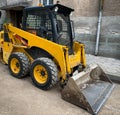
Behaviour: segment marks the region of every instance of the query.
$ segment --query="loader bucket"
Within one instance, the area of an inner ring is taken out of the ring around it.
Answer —
[[[83,71],[69,78],[67,85],[64,88],[61,93],[62,98],[67,101],[71,103],[81,107],[85,109],[92,114],[96,115],[104,103],[107,99],[111,92],[114,87],[113,83],[111,81],[106,75],[101,68],[97,65],[91,65],[88,67]]]

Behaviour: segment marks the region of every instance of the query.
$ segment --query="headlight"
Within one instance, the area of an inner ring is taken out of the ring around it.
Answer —
[[[58,7],[55,7],[55,12],[59,11],[58,10]]]

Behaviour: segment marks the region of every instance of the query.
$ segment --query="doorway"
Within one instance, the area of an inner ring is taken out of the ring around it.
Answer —
[[[20,28],[20,25],[22,22],[23,10],[16,10],[18,11],[14,10],[10,10],[10,16],[11,22],[15,27]]]

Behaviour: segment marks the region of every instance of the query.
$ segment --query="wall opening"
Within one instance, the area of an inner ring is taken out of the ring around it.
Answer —
[[[17,10],[19,11],[14,10],[10,10],[10,15],[11,23],[15,26],[19,28],[20,28],[20,25],[22,22],[23,10]]]

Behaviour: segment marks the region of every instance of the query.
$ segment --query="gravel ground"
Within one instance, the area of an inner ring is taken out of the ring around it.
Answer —
[[[13,77],[9,74],[7,66],[0,63],[0,115],[90,115],[86,111],[61,99],[60,91],[58,87],[58,86],[48,91],[44,91],[34,87],[29,76],[27,78],[21,79],[17,79]],[[112,93],[103,107],[100,111],[98,115],[120,115],[120,85],[118,84],[116,84],[116,86]],[[120,64],[119,62],[120,62],[119,60],[115,60],[110,58],[96,57],[95,57],[91,55],[87,55],[87,59],[89,63],[96,62],[99,64],[100,61],[102,63],[103,64],[99,66],[103,66],[106,67],[106,62],[109,66],[109,60],[115,63],[111,64],[112,67],[116,65],[116,64]],[[107,68],[110,72],[111,71],[113,70],[109,67],[111,69],[110,70]],[[120,67],[119,65],[116,66]],[[102,60],[106,59],[105,60],[105,61]]]

